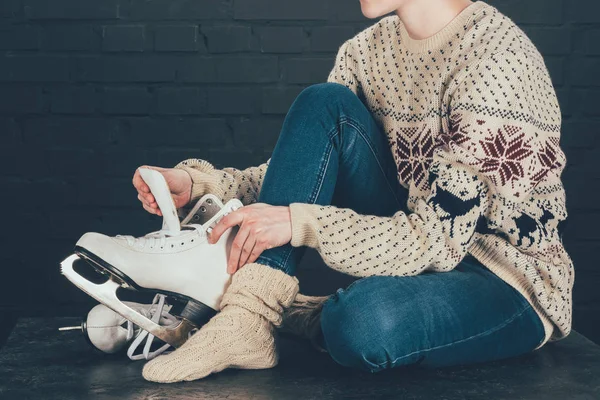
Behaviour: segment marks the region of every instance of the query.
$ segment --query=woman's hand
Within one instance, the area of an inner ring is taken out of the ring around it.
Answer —
[[[231,248],[227,270],[229,274],[233,274],[244,265],[255,261],[264,250],[284,245],[291,241],[292,231],[290,211],[288,206],[274,206],[263,203],[255,203],[237,209],[221,219],[214,227],[209,238],[209,243],[216,243],[227,229],[236,225],[240,225],[240,229],[236,235]]]
[[[179,208],[189,203],[191,195],[192,181],[190,176],[186,171],[179,169],[150,166],[145,165],[140,167],[152,169],[161,172],[165,179],[170,190],[176,208]],[[144,209],[153,214],[163,216],[148,186],[143,180],[138,168],[135,172],[133,178],[133,184],[138,192],[138,198],[142,203]]]

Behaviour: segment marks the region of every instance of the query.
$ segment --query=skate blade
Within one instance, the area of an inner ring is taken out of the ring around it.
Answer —
[[[99,284],[92,283],[79,274],[73,267],[74,262],[81,259],[78,255],[74,254],[61,261],[61,273],[77,287],[101,303],[105,305],[123,317],[147,331],[152,335],[177,348],[184,344],[187,340],[191,331],[197,327],[184,318],[180,323],[173,327],[167,327],[159,325],[126,305],[117,296],[117,290],[122,284],[114,280],[115,277],[111,275],[110,279],[103,283]]]

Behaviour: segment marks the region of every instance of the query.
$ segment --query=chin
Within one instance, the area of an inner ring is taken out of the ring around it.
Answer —
[[[362,13],[366,18],[371,19],[377,18],[385,14],[380,8],[373,4],[368,0],[360,0],[361,9]]]

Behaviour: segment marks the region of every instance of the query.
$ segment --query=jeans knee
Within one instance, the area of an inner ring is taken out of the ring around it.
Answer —
[[[345,290],[341,289],[324,304],[321,317],[321,326],[327,349],[333,359],[343,366],[361,369],[370,372],[375,372],[389,367],[390,354],[388,347],[391,336],[388,331],[396,324],[392,322],[394,318],[390,313],[389,309],[365,300],[373,285],[380,277],[363,278],[355,283]]]
[[[312,85],[305,88],[297,97],[292,107],[300,107],[304,109],[309,108],[320,110],[326,107],[330,108],[330,107],[349,102],[354,102],[358,100],[357,96],[348,88],[346,86],[336,83],[327,82]]]

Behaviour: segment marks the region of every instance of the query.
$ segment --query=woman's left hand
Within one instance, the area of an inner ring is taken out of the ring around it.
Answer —
[[[240,208],[223,217],[215,226],[209,236],[209,243],[216,243],[224,232],[231,227],[239,224],[240,228],[236,235],[231,248],[227,270],[229,274],[233,274],[244,265],[255,261],[264,250],[284,245],[291,241],[292,231],[290,209],[286,206],[274,206],[263,203],[255,203]]]

